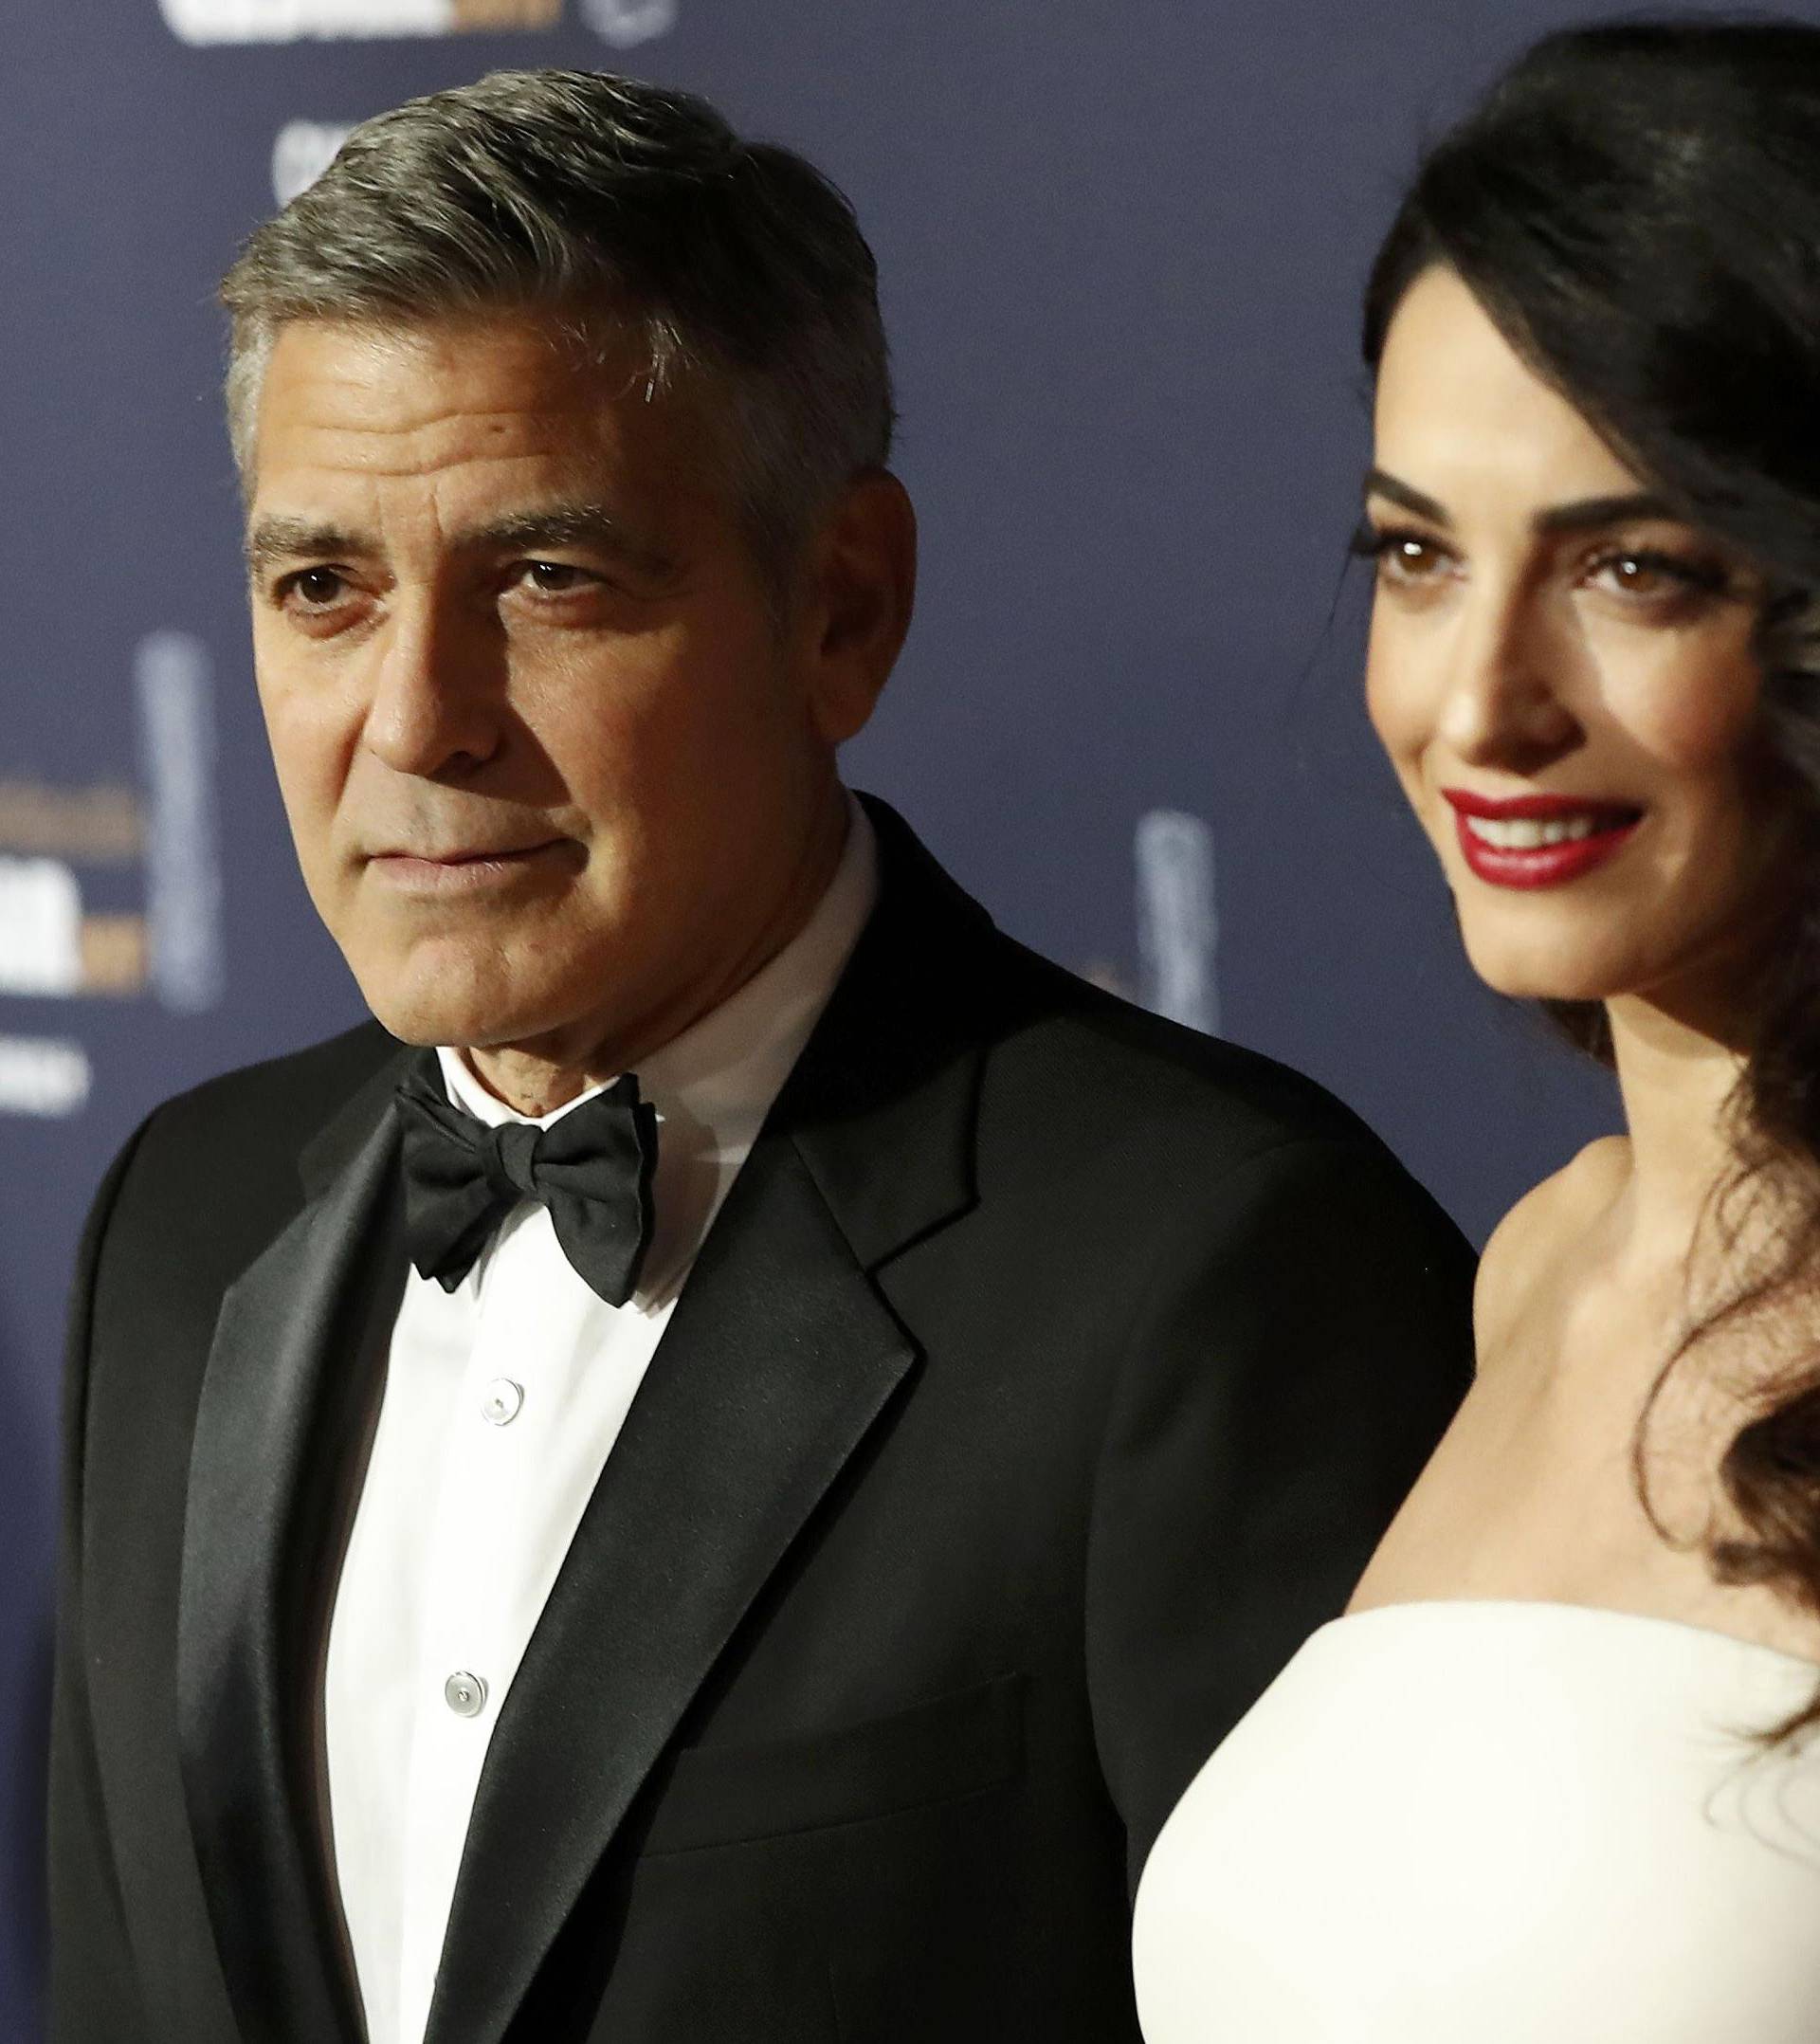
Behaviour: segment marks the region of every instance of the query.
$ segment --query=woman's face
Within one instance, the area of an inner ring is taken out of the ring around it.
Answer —
[[[1587,1000],[1639,994],[1670,1008],[1721,999],[1762,896],[1773,837],[1752,738],[1759,683],[1752,634],[1761,591],[1735,557],[1668,514],[1560,395],[1527,369],[1453,271],[1432,268],[1410,286],[1391,326],[1377,384],[1374,458],[1360,544],[1377,563],[1367,675],[1371,718],[1451,885],[1470,961],[1488,984],[1510,995]]]

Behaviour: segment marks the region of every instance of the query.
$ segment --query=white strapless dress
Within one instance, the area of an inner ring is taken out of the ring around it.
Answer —
[[[1541,1602],[1459,1601],[1380,1606],[1319,1630],[1201,1770],[1161,1833],[1139,1882],[1133,1955],[1146,2044],[1820,2044],[1820,1742],[1765,1754],[1748,1736],[1804,1707],[1820,1679],[1813,1663],[1689,1625],[1640,1615]]]

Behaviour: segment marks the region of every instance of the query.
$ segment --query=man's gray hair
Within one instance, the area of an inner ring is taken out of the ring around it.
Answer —
[[[641,334],[654,391],[699,373],[729,395],[731,483],[759,559],[774,579],[785,579],[802,543],[848,481],[889,459],[894,406],[872,255],[846,199],[803,157],[778,146],[745,142],[700,98],[602,73],[549,70],[495,73],[470,85],[415,100],[357,127],[320,179],[254,234],[221,287],[233,324],[227,400],[237,462],[250,479],[260,389],[278,331],[295,319],[324,319],[385,325],[519,309],[555,311],[586,335],[604,325]]]

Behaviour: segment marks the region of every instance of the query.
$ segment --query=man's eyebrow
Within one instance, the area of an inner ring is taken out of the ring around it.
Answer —
[[[573,502],[528,509],[459,531],[449,537],[454,547],[468,552],[527,553],[575,546],[588,546],[649,574],[674,573],[674,561],[634,535],[617,514],[598,502]],[[380,550],[372,537],[308,518],[275,513],[259,520],[248,533],[245,548],[248,568],[257,573],[283,560],[370,557]]]
[[[1439,502],[1380,468],[1373,467],[1366,476],[1363,494],[1367,498],[1381,497],[1418,516],[1445,528],[1453,524],[1450,516]]]
[[[471,550],[533,554],[545,550],[579,546],[593,548],[649,574],[674,572],[675,562],[632,532],[613,510],[597,502],[560,503],[515,513],[456,534],[456,545]]]
[[[274,514],[260,520],[247,533],[244,551],[248,568],[256,573],[285,559],[367,557],[374,550],[371,539],[334,525],[304,518]]]

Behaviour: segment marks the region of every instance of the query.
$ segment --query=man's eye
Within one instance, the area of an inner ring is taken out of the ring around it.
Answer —
[[[544,561],[532,561],[524,564],[522,572],[524,579],[540,593],[557,595],[572,593],[590,584],[595,579],[582,569],[567,564]]]
[[[324,609],[332,607],[344,593],[346,586],[343,576],[332,569],[316,568],[299,572],[285,578],[278,589],[281,602],[296,601],[299,607],[305,609]]]

